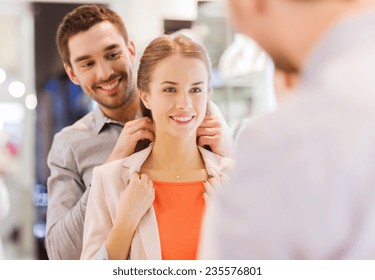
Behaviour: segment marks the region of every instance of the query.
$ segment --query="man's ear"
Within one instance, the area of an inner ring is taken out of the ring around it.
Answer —
[[[263,0],[256,0],[255,3],[255,7],[256,7],[258,11],[263,12],[266,7],[267,3]]]
[[[127,47],[131,56],[134,61],[135,61],[136,57],[136,50],[134,42],[131,40],[130,40]]]
[[[266,0],[253,0],[251,1],[247,1],[246,3],[247,7],[244,7],[245,9],[249,11],[253,11],[260,12],[260,13],[264,12],[268,4]]]
[[[70,79],[74,84],[79,85],[79,82],[75,74],[73,69],[72,68],[72,67],[65,63],[64,62],[64,67],[66,72]]]
[[[150,110],[150,107],[149,94],[142,91],[143,90],[138,90],[140,91],[138,92],[141,99],[145,107]]]

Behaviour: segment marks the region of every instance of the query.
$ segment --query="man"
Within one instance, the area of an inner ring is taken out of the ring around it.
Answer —
[[[142,139],[154,140],[153,127],[152,122],[146,118],[139,118],[139,100],[136,85],[136,73],[134,67],[136,55],[134,44],[128,37],[127,31],[121,18],[113,11],[104,6],[96,5],[84,5],[75,9],[66,15],[58,28],[56,39],[57,45],[67,74],[74,83],[80,85],[84,92],[97,102],[98,106],[91,112],[71,126],[65,128],[55,135],[48,158],[48,165],[51,171],[51,175],[48,179],[48,198],[46,248],[50,259],[79,259],[82,248],[83,227],[89,190],[93,168],[106,162],[124,157],[133,153],[138,141]],[[229,135],[224,135],[221,123],[216,117],[211,116],[206,118],[197,132],[199,145],[209,145],[213,151],[222,155],[230,152],[231,144]]]
[[[277,67],[284,71],[300,72],[299,84],[290,100],[283,102],[277,111],[254,122],[244,130],[238,144],[237,168],[229,185],[219,191],[208,208],[201,250],[201,258],[206,259],[375,259],[375,147],[375,80],[373,76],[375,61],[375,0],[229,0],[229,8],[232,22],[236,30],[252,37],[272,56]]]

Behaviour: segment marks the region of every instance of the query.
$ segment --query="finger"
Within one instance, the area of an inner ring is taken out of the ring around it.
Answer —
[[[148,179],[148,175],[144,173],[140,175],[140,179],[142,182],[143,183],[147,184]]]
[[[212,136],[217,135],[221,133],[221,128],[219,127],[209,127],[207,128],[203,127],[199,127],[197,130],[197,136]]]
[[[202,122],[199,127],[221,127],[221,123],[219,119],[211,117],[206,117]]]
[[[214,191],[214,187],[209,181],[205,181],[204,184],[205,192],[208,196],[212,197],[210,196],[212,195]]]
[[[152,119],[145,117],[144,118],[138,119],[133,120],[126,123],[123,130],[128,134],[133,134],[139,130],[145,130],[154,131]]]
[[[152,180],[148,180],[148,182],[147,183],[150,188],[154,189],[153,185],[153,181]]]
[[[209,195],[205,192],[204,194],[203,192],[203,197],[205,202],[207,203],[210,199]]]
[[[152,186],[151,192],[152,190],[152,204],[154,202],[155,196],[155,190]]]
[[[218,119],[216,116],[209,114],[207,115],[205,115],[204,120],[213,120]]]
[[[211,177],[208,179],[208,183],[212,186],[211,187],[215,189],[216,188],[220,187],[221,183],[220,182],[217,178],[213,177]]]
[[[218,141],[218,137],[216,136],[200,136],[198,140],[198,145],[202,147],[205,145],[214,146],[216,146]]]
[[[130,178],[130,182],[131,181],[139,180],[139,175],[136,171],[135,173],[131,174]]]
[[[135,142],[136,142],[143,139],[149,139],[150,141],[154,141],[155,137],[154,133],[148,130],[140,130],[134,133],[134,134],[130,136],[132,141]]]

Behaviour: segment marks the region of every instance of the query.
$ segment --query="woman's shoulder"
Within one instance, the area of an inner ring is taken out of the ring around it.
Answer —
[[[150,146],[140,151],[134,153],[126,157],[108,162],[105,163],[97,167],[102,171],[107,171],[112,173],[117,172],[120,170],[122,171],[124,167],[129,169],[129,168],[136,171],[140,168],[143,163],[147,158],[151,151],[152,147],[152,145],[150,145]]]
[[[232,158],[228,157],[224,157],[206,149],[202,147],[198,147],[201,154],[206,165],[206,166],[221,169],[233,169],[235,162],[236,161]]]

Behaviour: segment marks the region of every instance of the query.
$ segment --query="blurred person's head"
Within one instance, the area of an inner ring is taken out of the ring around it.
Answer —
[[[120,111],[131,104],[138,104],[136,92],[136,74],[134,69],[135,55],[135,48],[133,42],[129,39],[124,23],[118,14],[106,7],[101,5],[83,5],[73,10],[64,17],[57,30],[56,39],[57,46],[66,71],[69,77],[75,84],[80,85],[84,92],[96,101],[107,116],[113,117],[116,110]]]
[[[336,21],[345,16],[367,7],[375,2],[374,0],[227,0],[230,13],[230,19],[236,31],[245,34],[257,41],[271,56],[275,63],[276,67],[286,72],[299,72],[303,67],[310,52],[320,38]]]
[[[211,90],[211,63],[208,55],[205,49],[200,45],[184,35],[178,35],[172,36],[164,35],[153,40],[146,48],[140,61],[137,84],[140,96],[142,100],[141,108],[144,116],[153,117],[157,136],[160,132],[160,130],[165,131],[171,135],[179,137],[195,134],[196,130],[203,120],[207,112],[207,106]]]

